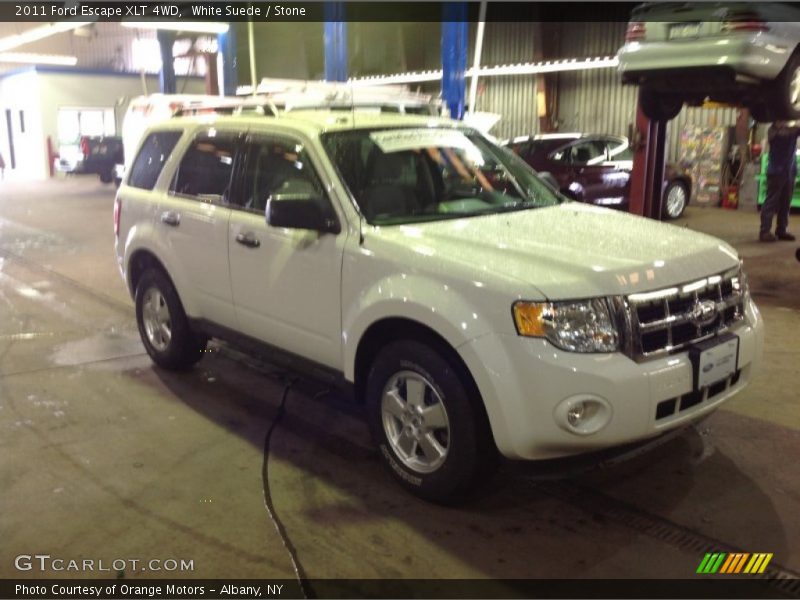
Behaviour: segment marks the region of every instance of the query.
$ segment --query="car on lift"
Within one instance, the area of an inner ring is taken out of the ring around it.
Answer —
[[[756,372],[763,346],[763,322],[752,300],[736,249],[714,237],[633,215],[567,200],[546,185],[522,159],[464,123],[432,117],[358,112],[294,111],[276,116],[176,117],[152,126],[143,135],[114,203],[115,257],[131,294],[142,344],[155,363],[165,369],[186,369],[204,358],[209,337],[219,338],[350,391],[364,409],[382,461],[399,483],[421,497],[441,502],[461,500],[469,489],[486,486],[499,454],[515,459],[549,459],[645,441],[702,419],[744,388]]]
[[[766,122],[781,119],[800,119],[800,10],[789,3],[769,3],[665,2],[644,4],[635,8],[628,25],[624,45],[617,54],[623,82],[640,85],[640,103],[645,115],[654,120],[670,120],[679,113],[684,103],[700,106],[706,99],[749,108],[755,120]]]
[[[574,200],[614,208],[627,209],[629,204],[633,152],[627,138],[622,136],[575,133],[558,133],[532,136],[521,136],[504,142],[505,146],[521,157],[542,176],[550,180],[561,193]],[[662,214],[665,219],[676,219],[682,215],[690,199],[692,190],[692,180],[690,175],[674,164],[666,163],[663,193]]]

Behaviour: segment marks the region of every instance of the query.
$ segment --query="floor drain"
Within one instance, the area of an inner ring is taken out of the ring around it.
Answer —
[[[744,550],[692,530],[659,516],[648,513],[632,505],[587,487],[568,482],[543,482],[529,481],[537,490],[550,496],[569,503],[593,515],[599,515],[618,524],[683,550],[688,550],[699,554],[717,552],[736,553]],[[767,585],[790,597],[800,598],[800,575],[772,561],[759,577],[765,580]]]

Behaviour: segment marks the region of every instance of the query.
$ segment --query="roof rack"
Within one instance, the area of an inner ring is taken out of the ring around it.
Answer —
[[[324,109],[372,109],[390,112],[409,112],[436,115],[441,113],[441,103],[430,95],[410,91],[406,86],[397,85],[381,86],[354,86],[348,83],[265,78],[257,86],[256,95],[251,96],[249,101],[256,104],[268,101],[276,108],[284,112],[295,110]],[[238,88],[237,95],[244,95],[253,93],[251,85]]]

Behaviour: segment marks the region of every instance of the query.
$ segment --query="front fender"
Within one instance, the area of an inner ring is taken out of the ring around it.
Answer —
[[[372,284],[344,305],[346,309],[343,315],[344,373],[349,382],[354,380],[356,354],[360,341],[370,326],[384,319],[402,318],[414,321],[434,331],[448,342],[450,346],[456,349],[463,344],[491,330],[489,320],[476,302],[471,302],[461,293],[449,286],[426,276],[400,274],[386,277]]]

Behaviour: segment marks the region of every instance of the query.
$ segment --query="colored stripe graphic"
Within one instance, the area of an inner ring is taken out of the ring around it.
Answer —
[[[746,561],[749,557],[749,553],[742,553],[733,571],[735,573],[740,573]]]
[[[726,553],[707,553],[697,569],[697,573],[710,574],[716,574],[726,556]]]
[[[726,553],[719,553],[719,555],[716,561],[710,566],[710,570],[709,572],[713,574],[718,572],[719,568],[721,565],[726,555]]]
[[[748,553],[706,553],[698,567],[696,572],[699,574],[737,574],[741,573],[750,574],[763,574],[774,555],[771,553],[756,553],[752,554]]]
[[[719,572],[722,574],[732,574],[738,572],[737,568],[740,570],[749,554],[743,553],[731,553],[727,558]]]
[[[696,573],[704,573],[707,571],[705,570],[707,565],[710,560],[711,555],[710,553],[706,553],[703,559],[697,569]]]
[[[763,573],[768,563],[770,562],[773,555],[772,553],[758,553],[753,555],[745,568],[744,572],[754,574]]]

